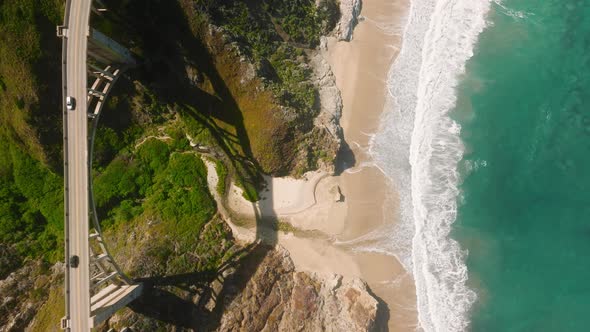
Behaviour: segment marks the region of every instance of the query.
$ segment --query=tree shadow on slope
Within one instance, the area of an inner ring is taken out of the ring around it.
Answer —
[[[39,6],[38,1],[30,0],[0,1],[0,11],[2,15],[0,19],[0,34],[2,41],[0,48],[1,57],[0,62],[0,130],[11,137],[8,144],[19,146],[32,156],[47,165],[56,173],[61,173],[63,169],[62,160],[61,67],[61,40],[55,37],[55,26],[61,22],[59,8],[52,8],[60,1],[45,1],[44,6]]]
[[[256,241],[233,253],[227,258],[215,269],[207,269],[200,271],[170,275],[154,276],[135,280],[144,284],[144,292],[142,296],[129,305],[134,312],[168,325],[199,331],[213,331],[219,328],[222,320],[222,316],[227,306],[239,296],[248,284],[269,252],[277,242],[278,220],[272,216],[264,216],[256,212]],[[272,209],[273,202],[271,197],[261,203],[259,211]]]
[[[231,91],[217,69],[215,59],[199,36],[195,35],[185,12],[176,1],[172,2],[155,0],[145,1],[131,0],[119,5],[113,4],[118,12],[126,13],[127,17],[114,18],[118,21],[125,20],[127,26],[133,27],[133,33],[139,40],[142,58],[141,64],[133,73],[154,90],[163,103],[179,105],[177,110],[206,126],[215,138],[217,144],[229,158],[235,169],[243,173],[238,175],[255,185],[261,182],[260,167],[253,155],[249,138],[245,128],[243,114]],[[212,93],[201,89],[196,81],[206,79],[211,85]],[[198,77],[189,77],[187,70],[190,66],[196,68]],[[257,197],[249,197],[251,201]]]
[[[176,1],[145,0],[129,0],[119,3],[107,0],[107,6],[119,14],[114,20],[127,22],[126,26],[134,29],[133,34],[140,44],[142,59],[141,65],[131,73],[156,92],[161,101],[169,105],[174,105],[181,115],[191,117],[210,132],[220,151],[218,157],[233,167],[239,178],[256,187],[262,180],[260,167],[253,156],[242,113],[230,89],[216,68],[215,58],[200,38],[193,33],[184,11]],[[265,218],[256,213],[256,242],[248,247],[239,255],[234,255],[217,269],[178,275],[154,277],[140,280],[146,284],[145,294],[129,306],[136,312],[174,326],[201,330],[204,325],[213,330],[219,325],[224,305],[230,302],[245,286],[268,252],[276,243],[276,232],[278,221],[274,218]],[[210,81],[212,93],[201,89],[187,72],[187,64],[194,67]],[[240,278],[230,286],[223,284],[221,290],[216,291],[210,286],[222,277],[228,269],[236,270]],[[245,190],[245,197],[252,201],[257,199],[256,193]],[[273,200],[266,200],[263,204],[272,209]]]
[[[216,270],[211,270],[167,276],[161,276],[137,279],[136,281],[144,283],[144,292],[140,298],[131,303],[129,307],[135,312],[173,326],[201,331],[214,331],[220,326],[222,315],[226,306],[244,289],[271,247],[265,244],[253,243],[234,254]]]
[[[61,71],[61,41],[55,38],[55,30],[56,22],[51,20],[45,15],[38,13],[34,17],[39,30],[40,36],[39,40],[42,51],[42,55],[39,60],[34,66],[35,71],[39,77],[39,82],[44,82],[39,86],[40,93],[39,104],[33,107],[33,115],[31,118],[35,127],[38,131],[40,140],[48,156],[48,161],[51,167],[59,173],[63,172],[62,153],[62,123],[61,100],[62,96],[61,89]]]

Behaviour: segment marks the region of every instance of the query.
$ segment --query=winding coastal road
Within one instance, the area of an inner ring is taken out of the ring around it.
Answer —
[[[78,267],[74,268],[68,265],[67,272],[68,284],[66,288],[69,312],[69,327],[71,331],[89,331],[90,304],[89,257],[88,236],[89,232],[88,175],[88,157],[87,72],[87,49],[89,26],[89,19],[92,1],[88,0],[67,1],[69,15],[66,19],[67,24],[66,37],[67,50],[65,62],[66,94],[76,99],[75,111],[67,110],[64,118],[66,122],[64,126],[65,131],[67,169],[66,192],[66,213],[67,217],[66,238],[68,242],[66,256],[71,257],[75,255],[79,257]]]

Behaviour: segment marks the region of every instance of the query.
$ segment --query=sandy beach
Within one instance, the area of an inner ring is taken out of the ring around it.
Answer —
[[[340,236],[343,241],[357,238],[381,227],[386,223],[394,222],[397,208],[395,184],[389,183],[381,171],[373,165],[371,158],[367,153],[372,134],[378,130],[380,117],[384,108],[386,93],[386,82],[389,69],[400,49],[405,15],[409,4],[405,1],[387,0],[369,0],[363,2],[360,22],[354,32],[353,40],[347,43],[331,40],[328,46],[328,58],[342,95],[344,108],[341,123],[346,141],[355,156],[355,167],[343,173],[340,177],[340,183],[348,205],[344,229]],[[369,285],[375,294],[388,304],[390,315],[388,325],[390,331],[414,331],[417,323],[416,299],[414,282],[396,258],[389,255],[370,253],[357,253],[354,257],[363,278]]]
[[[356,239],[395,222],[397,207],[395,190],[378,168],[373,165],[368,151],[371,135],[377,131],[385,102],[387,73],[399,50],[407,3],[394,0],[368,0],[363,3],[361,17],[350,42],[339,41],[334,37],[328,38],[327,47],[321,51],[329,63],[336,78],[336,84],[341,93],[343,104],[341,123],[345,140],[354,158],[354,165],[348,165],[338,177],[319,172],[306,173],[303,179],[266,177],[267,188],[261,193],[261,202],[253,204],[243,199],[240,188],[232,186],[225,204],[234,234],[242,240],[251,241],[265,232],[255,231],[256,225],[243,221],[257,217],[270,218],[279,224],[279,231],[272,235],[272,242],[281,245],[289,251],[296,266],[299,270],[330,274],[335,273],[348,277],[359,277],[366,281],[375,295],[389,307],[389,317],[381,317],[380,323],[388,326],[389,331],[412,331],[416,329],[417,320],[415,287],[412,278],[394,256],[358,250],[354,244]],[[363,241],[364,246],[379,245],[370,241]]]

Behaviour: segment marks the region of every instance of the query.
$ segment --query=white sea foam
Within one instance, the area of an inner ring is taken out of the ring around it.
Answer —
[[[350,174],[355,174],[360,172],[368,168],[376,168],[382,172],[383,172],[379,165],[378,165],[373,162],[369,161],[365,161],[354,167],[346,169],[344,172]]]
[[[495,3],[501,8],[501,12],[502,12],[506,15],[516,19],[525,19],[529,17],[534,15],[534,13],[525,12],[523,11],[519,11],[511,9],[504,5],[502,0],[494,0],[494,4]]]
[[[461,127],[447,115],[456,103],[455,88],[464,70],[466,61],[472,56],[477,37],[486,25],[485,18],[490,6],[490,0],[412,0],[408,19],[404,32],[402,49],[390,71],[388,83],[389,95],[379,131],[371,140],[370,152],[376,162],[394,182],[400,198],[399,216],[391,216],[399,220],[391,234],[397,247],[412,248],[411,252],[396,252],[400,258],[413,272],[416,285],[420,326],[427,331],[464,331],[468,325],[468,311],[475,300],[475,293],[466,286],[467,270],[464,261],[464,253],[457,242],[448,236],[456,216],[459,174],[456,167],[462,157],[464,148],[459,136]]]
[[[487,161],[485,160],[476,160],[474,161],[466,161],[465,164],[465,172],[469,173],[479,170],[480,168],[484,168],[487,167]]]

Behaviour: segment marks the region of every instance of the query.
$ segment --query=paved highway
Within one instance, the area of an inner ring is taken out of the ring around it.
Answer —
[[[87,40],[92,0],[76,0],[67,2],[70,7],[67,30],[67,47],[66,72],[67,96],[75,97],[76,105],[73,111],[68,110],[66,115],[67,159],[67,212],[68,216],[67,237],[70,257],[74,255],[79,256],[79,264],[77,268],[68,268],[70,327],[71,331],[89,331],[90,302],[88,234],[89,236],[88,175],[88,128],[87,105]]]

